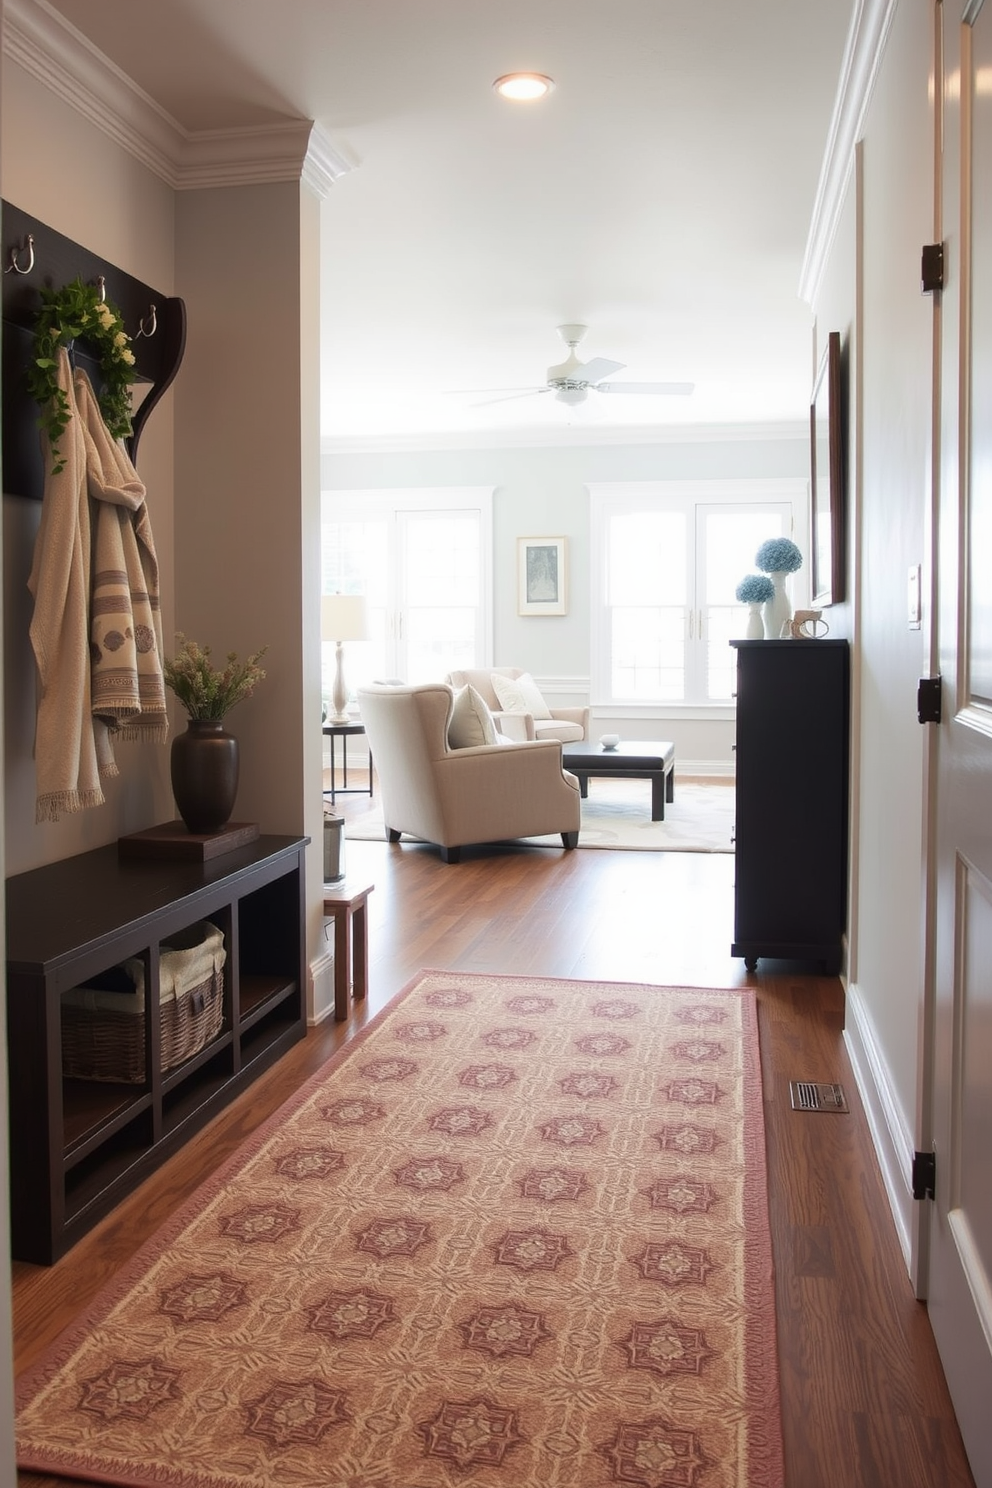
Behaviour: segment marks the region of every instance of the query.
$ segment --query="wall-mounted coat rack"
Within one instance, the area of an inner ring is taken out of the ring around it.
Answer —
[[[44,492],[44,470],[38,424],[38,407],[26,389],[24,374],[32,359],[35,319],[41,306],[40,288],[59,288],[78,277],[85,283],[104,284],[105,296],[120,310],[135,358],[134,431],[126,446],[135,463],[140,434],[153,408],[176,376],[184,354],[186,334],[185,305],[181,298],[166,296],[105,261],[5,200],[2,207],[2,300],[3,334],[2,376],[3,492],[40,500]],[[81,342],[73,351],[77,365],[84,367],[99,392],[100,365]]]

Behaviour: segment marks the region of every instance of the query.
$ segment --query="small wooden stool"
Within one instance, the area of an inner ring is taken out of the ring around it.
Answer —
[[[368,985],[368,941],[366,903],[375,884],[353,885],[345,881],[339,886],[324,886],[324,914],[334,918],[334,996],[336,1021],[343,1021],[348,1017],[349,995],[353,981],[353,995],[356,1000],[365,998]]]

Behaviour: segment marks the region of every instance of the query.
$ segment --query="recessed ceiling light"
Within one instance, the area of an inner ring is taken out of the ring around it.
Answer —
[[[553,79],[545,75],[534,73],[515,73],[502,76],[495,81],[493,87],[501,96],[514,101],[533,101],[545,97],[554,87]]]

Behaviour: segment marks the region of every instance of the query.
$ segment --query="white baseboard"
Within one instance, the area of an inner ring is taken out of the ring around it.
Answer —
[[[695,760],[683,759],[676,757],[675,778],[690,776],[718,777],[731,779],[735,777],[736,770],[734,761],[722,760]]]
[[[915,1149],[913,1131],[906,1125],[883,1054],[878,1044],[867,1006],[856,985],[849,985],[846,994],[846,1013],[844,1037],[867,1118],[897,1234],[907,1268],[911,1275],[913,1270],[913,1235],[916,1222],[915,1205],[911,1189],[913,1157]]]
[[[315,1026],[334,1014],[334,980],[333,976],[334,960],[332,952],[328,951],[322,953],[311,962],[309,970],[309,979],[310,983],[307,1014],[307,1023],[310,1028]]]

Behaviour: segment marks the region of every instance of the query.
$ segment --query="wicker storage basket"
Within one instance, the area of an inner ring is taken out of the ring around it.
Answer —
[[[70,1078],[140,1084],[145,1081],[145,993],[143,960],[136,958],[62,995],[62,1043],[63,1075]],[[221,931],[209,921],[198,921],[175,935],[160,947],[160,1023],[162,1068],[168,1070],[194,1054],[219,1032],[223,1019],[223,967],[227,956]]]

